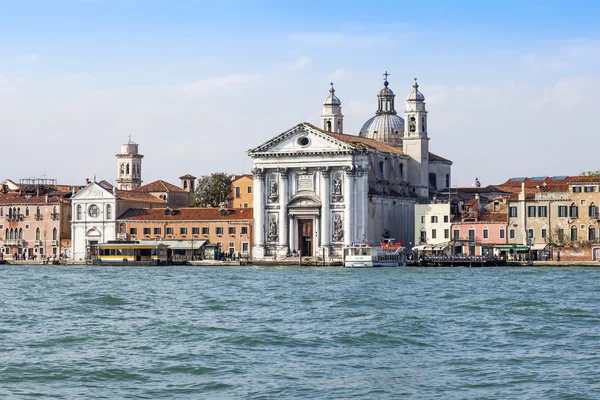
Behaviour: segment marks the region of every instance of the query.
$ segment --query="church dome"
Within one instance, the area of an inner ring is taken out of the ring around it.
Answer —
[[[417,79],[415,78],[413,86],[413,90],[409,95],[407,98],[407,101],[424,101],[425,99],[424,95],[418,90],[419,84],[418,86]]]
[[[386,70],[384,84],[384,88],[381,89],[378,95],[378,109],[375,116],[370,119],[364,124],[359,133],[359,136],[377,140],[386,143],[394,145],[401,145],[404,128],[404,120],[398,116],[394,106],[395,95],[392,90],[388,87],[389,83],[386,79],[389,75]]]
[[[374,116],[365,123],[359,132],[359,136],[373,139],[390,144],[396,144],[398,145],[402,143],[402,137],[404,129],[404,120],[395,114],[386,113]]]
[[[325,100],[323,104],[324,105],[335,105],[339,106],[341,105],[341,101],[335,95],[335,90],[333,87],[333,83],[331,83],[330,94]]]

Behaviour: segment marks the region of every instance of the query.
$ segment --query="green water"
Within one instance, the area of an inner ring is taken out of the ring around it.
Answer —
[[[204,267],[125,268],[115,267],[40,267],[0,266],[0,399],[298,399],[408,399],[600,399],[600,282],[600,268],[394,268],[387,269]]]

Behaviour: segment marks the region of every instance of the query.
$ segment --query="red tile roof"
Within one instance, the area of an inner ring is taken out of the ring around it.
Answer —
[[[219,208],[154,208],[152,209],[131,209],[125,212],[118,220],[139,221],[204,221],[221,220],[225,221],[232,220],[249,220],[253,219],[253,208],[228,208],[229,214],[222,216]],[[171,210],[171,215],[165,215],[165,210]]]
[[[125,200],[145,202],[151,203],[155,203],[166,204],[166,201],[159,198],[149,193],[143,192],[137,192],[133,190],[129,191],[123,190],[116,190],[116,194],[119,199]]]
[[[187,175],[184,175],[178,178],[181,179],[198,179],[194,176],[189,174],[185,174]]]
[[[145,193],[154,192],[182,192],[187,193],[187,191],[172,184],[162,180],[158,180],[134,189],[131,191],[136,192],[147,192]]]

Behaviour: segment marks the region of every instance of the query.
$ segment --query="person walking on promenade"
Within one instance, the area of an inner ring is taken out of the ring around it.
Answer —
[[[560,262],[561,254],[559,250],[557,253],[557,261]]]

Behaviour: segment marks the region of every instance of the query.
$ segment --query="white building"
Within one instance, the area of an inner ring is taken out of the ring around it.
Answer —
[[[447,245],[451,240],[450,232],[452,216],[450,203],[415,204],[415,232],[414,243],[417,250],[433,249],[442,250],[442,246],[437,247],[434,245]]]
[[[430,153],[424,97],[419,91],[416,81],[407,99],[405,118],[409,123],[397,116],[394,103],[395,96],[385,76],[384,87],[378,94],[378,105],[376,115],[365,123],[358,136],[343,134],[343,116],[341,112],[341,102],[336,96],[333,87],[324,103],[320,129],[308,123],[302,123],[247,152],[253,158],[255,231],[253,254],[255,258],[283,257],[291,250],[297,249],[304,255],[340,255],[344,247],[355,241],[378,243],[385,238],[394,238],[407,244],[414,239],[414,204],[416,199],[429,197],[430,190],[445,188],[444,182],[450,183],[451,161]],[[432,187],[429,182],[442,182]]]

